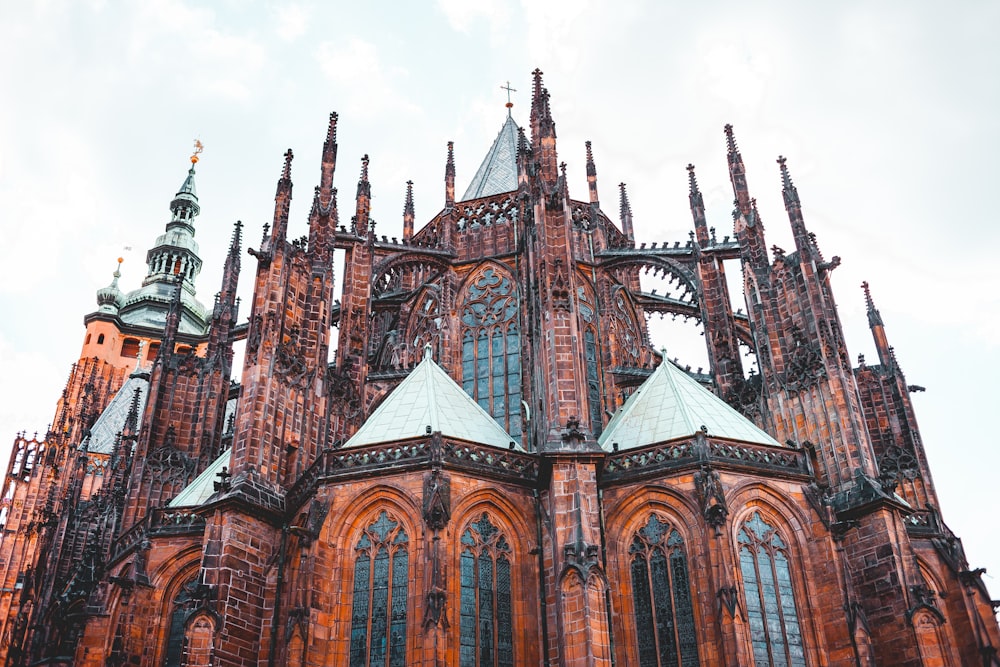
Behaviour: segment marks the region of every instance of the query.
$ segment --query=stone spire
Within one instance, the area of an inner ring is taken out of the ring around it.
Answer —
[[[589,193],[590,203],[599,206],[599,200],[597,186],[597,179],[596,168],[592,152],[591,141],[587,140],[585,143],[586,151],[586,170]]]
[[[370,219],[371,187],[368,178],[369,157],[366,153],[362,158],[362,165],[361,172],[357,188],[356,199],[355,226],[357,235],[367,235],[369,232]]]
[[[779,156],[778,162],[782,180],[782,192],[786,210],[789,218],[800,262],[807,262],[815,256],[815,246],[806,228],[802,214],[799,196],[790,176],[786,163],[787,159],[783,156]]]
[[[868,282],[864,281],[861,285],[865,295],[866,307],[869,325],[873,336],[880,362],[887,369],[892,369],[894,365],[894,356],[888,342],[883,321],[880,312],[875,306],[870,291]]]
[[[695,166],[688,163],[687,168],[689,180],[689,203],[695,228],[696,238],[700,247],[704,248],[708,246],[710,242],[709,233],[706,220],[703,197],[698,186],[695,174]]]
[[[445,173],[446,195],[445,208],[450,209],[454,207],[455,199],[455,178],[454,147],[454,142],[449,141],[447,145],[448,150]]]
[[[291,166],[294,155],[290,147],[285,153],[282,171],[276,187],[274,216],[271,231],[271,242],[272,248],[276,243],[284,242],[286,238],[293,184],[291,178]]]
[[[407,244],[413,237],[415,215],[413,197],[413,181],[409,179],[406,183],[407,187],[403,213],[403,221],[404,225],[403,240]]]
[[[634,242],[634,238],[632,213],[626,189],[626,184],[623,182],[619,184],[620,194],[620,216],[622,232],[630,242]]]

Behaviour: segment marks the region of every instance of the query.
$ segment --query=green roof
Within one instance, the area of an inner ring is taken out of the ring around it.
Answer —
[[[612,443],[618,443],[618,449],[629,449],[691,436],[702,430],[708,431],[706,435],[760,444],[779,446],[778,442],[675,365],[665,360],[619,409],[599,438],[599,443],[605,450],[612,451]]]

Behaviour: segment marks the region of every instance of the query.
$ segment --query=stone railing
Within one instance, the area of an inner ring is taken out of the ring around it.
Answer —
[[[798,477],[807,477],[811,475],[803,450],[784,447],[718,440],[700,436],[692,438],[614,453],[605,460],[601,478],[609,482],[652,476],[670,470],[710,463],[719,467],[736,467],[751,471],[777,472]]]
[[[149,530],[149,535],[159,535],[198,534],[203,533],[206,521],[204,516],[183,509],[157,508],[153,512]]]

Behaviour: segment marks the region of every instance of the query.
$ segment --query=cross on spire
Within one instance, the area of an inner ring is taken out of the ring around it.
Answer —
[[[511,99],[511,92],[517,92],[516,89],[511,88],[509,80],[508,80],[505,85],[501,86],[501,89],[506,91],[508,99],[506,105],[505,105],[508,110],[508,114],[511,115],[511,110],[513,106]]]

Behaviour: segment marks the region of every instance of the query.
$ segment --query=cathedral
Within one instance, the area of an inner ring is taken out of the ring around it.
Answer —
[[[626,188],[619,185],[617,221],[599,196],[596,146],[573,147],[586,161],[586,190],[575,199],[559,158],[549,93],[535,70],[528,128],[518,126],[509,110],[470,185],[456,194],[454,148],[447,143],[443,207],[429,220],[416,221],[409,183],[398,238],[375,234],[366,154],[350,206],[336,193],[337,114],[330,116],[305,237],[288,238],[293,153],[285,153],[271,222],[244,251],[244,228],[236,222],[217,293],[209,307],[198,299],[196,156],[170,206],[171,217],[146,254],[147,274],[136,290],[124,291],[118,270],[87,316],[82,348],[45,435],[16,436],[0,504],[0,663],[13,666],[234,666],[686,667],[698,665],[1000,667],[997,605],[941,515],[906,381],[867,283],[863,293],[878,359],[854,364],[848,354],[830,280],[840,258],[826,259],[807,223],[785,159],[776,171],[795,248],[769,248],[732,126],[720,134],[733,191],[732,234],[718,239],[707,218],[694,167],[688,167],[691,238],[665,245],[636,242]],[[701,323],[710,366],[692,372],[651,346],[647,317],[671,314]],[[237,289],[242,265],[252,265],[253,298],[241,315]],[[741,267],[743,294],[735,307],[726,276]],[[649,274],[671,287],[664,294],[647,288]],[[242,368],[233,368],[235,346],[245,347]]]

